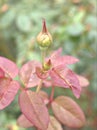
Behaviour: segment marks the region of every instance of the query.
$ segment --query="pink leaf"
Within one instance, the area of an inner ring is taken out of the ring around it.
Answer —
[[[43,101],[40,96],[36,93],[29,90],[27,91],[22,91],[21,95],[20,93],[19,101],[20,107],[22,112],[25,116],[33,125],[42,130],[46,130],[48,126],[49,120],[49,116],[48,111],[44,103],[43,102]]]
[[[17,121],[17,125],[24,128],[33,127],[33,124],[22,114],[21,114],[18,119]]]
[[[54,68],[55,67],[63,64],[64,66],[69,64],[73,64],[79,61],[77,58],[70,56],[60,56],[62,57],[58,57],[57,59],[52,59],[51,62]]]
[[[61,125],[57,119],[55,117],[51,116],[50,117],[50,122],[47,130],[63,130]]]
[[[88,78],[87,80],[85,77],[78,75],[76,75],[79,81],[81,87],[87,87],[89,84]]]
[[[5,75],[4,71],[0,68],[0,78],[4,77]]]
[[[36,72],[36,67],[40,67],[40,63],[36,61],[31,61],[23,65],[23,67],[21,69],[19,75],[20,73],[20,77],[22,81],[25,85],[27,87],[33,87],[37,85],[38,83],[39,85],[40,79],[37,77]]]
[[[44,102],[44,104],[48,104],[49,102],[49,98],[47,93],[43,91],[39,91],[38,94]]]
[[[7,78],[4,77],[0,78],[0,100],[8,88],[8,86],[11,84],[9,83],[13,80],[11,78]]]
[[[53,84],[56,86],[67,88],[69,88],[69,87],[64,80],[65,76],[64,78],[61,76],[60,75],[55,69],[53,69],[50,71],[50,75],[52,79]]]
[[[74,102],[71,98],[64,96],[59,96],[61,97],[57,97],[52,103],[52,107],[54,114],[56,117],[61,123],[70,127],[78,128],[82,127],[85,123],[85,117],[83,112],[80,107],[75,103],[77,102]]]
[[[18,69],[15,63],[11,61],[6,58],[2,57],[0,57],[0,68],[7,74],[12,78],[15,78],[13,77],[17,76],[18,72]]]
[[[53,66],[56,64],[57,67],[58,61],[57,60],[60,56],[62,51],[62,48],[60,48],[52,53],[51,56],[49,58],[46,58],[46,62],[48,62],[50,60]],[[57,62],[55,63],[55,62]],[[57,64],[56,64],[57,63]]]
[[[67,64],[73,64],[79,61],[77,58],[71,56],[65,55],[67,56],[61,56],[62,48],[60,48],[52,54],[50,58],[51,62],[53,66],[54,67],[55,67],[62,64],[66,65]]]
[[[64,57],[63,55],[62,60],[64,60],[64,63],[67,64],[73,64],[80,61],[79,60],[79,59],[75,57],[67,55],[65,56]]]
[[[17,94],[17,90],[18,91],[20,87],[18,82],[16,81],[10,81],[10,79],[2,79],[4,80],[0,79],[3,81],[0,81],[0,108],[1,110],[8,106],[14,99],[16,94]]]
[[[57,67],[52,69],[50,72],[50,75],[53,80],[53,84],[57,86],[67,88],[71,88],[75,96],[78,98],[80,97],[81,89],[78,78],[77,77],[75,73],[66,67],[63,66],[65,65],[61,65]]]
[[[61,57],[62,49],[63,48],[59,48],[59,49],[55,51],[51,54],[50,59],[57,59],[60,55]]]
[[[52,81],[48,79],[49,80],[44,80],[43,83],[43,87],[46,87],[47,88],[52,86]]]

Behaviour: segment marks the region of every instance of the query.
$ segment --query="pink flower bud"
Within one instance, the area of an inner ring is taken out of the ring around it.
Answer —
[[[37,39],[38,45],[43,49],[48,48],[52,43],[52,37],[50,33],[49,33],[47,29],[45,20],[43,20],[43,24],[42,31],[38,34]]]

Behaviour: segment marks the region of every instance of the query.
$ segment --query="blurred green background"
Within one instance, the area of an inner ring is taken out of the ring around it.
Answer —
[[[69,90],[63,91],[63,89],[56,89],[56,96],[61,95],[59,94],[67,95],[71,96],[81,107],[85,113],[87,121],[86,125],[80,129],[71,129],[67,127],[64,127],[64,130],[97,130],[97,85],[96,87],[97,81],[97,73],[96,75],[97,67],[97,62],[96,58],[97,46],[97,0],[0,0],[0,55],[8,58],[16,62],[20,67],[24,63],[29,60],[35,59],[40,60],[40,54],[39,49],[36,42],[36,38],[37,34],[41,31],[42,23],[42,18],[46,18],[48,29],[51,33],[53,37],[53,46],[49,49],[48,53],[55,49],[62,47],[63,49],[63,54],[73,55],[79,58],[81,61],[72,67],[76,72],[87,77],[90,82],[89,87],[85,88],[79,100],[77,100]],[[20,110],[17,104],[17,96],[12,104],[5,109],[0,112],[0,130],[26,130],[20,128],[16,126],[16,120],[20,114]],[[47,91],[50,92],[50,90]],[[26,129],[29,130],[31,129]]]

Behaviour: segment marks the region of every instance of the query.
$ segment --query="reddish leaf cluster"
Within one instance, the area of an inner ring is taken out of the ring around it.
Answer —
[[[22,114],[18,119],[17,124],[22,127],[28,128],[29,127],[35,127],[39,130],[62,130],[62,128],[61,124],[66,125],[70,127],[74,127],[77,128],[82,127],[85,123],[85,117],[81,109],[71,98],[64,96],[60,96],[55,99],[53,99],[54,90],[52,88],[52,93],[50,97],[50,99],[47,93],[43,91],[40,91],[34,92],[30,90],[31,87],[35,87],[40,85],[40,87],[52,87],[56,86],[66,88],[70,88],[73,92],[76,97],[79,98],[81,93],[81,89],[89,84],[88,80],[83,77],[76,74],[71,70],[68,67],[69,64],[73,64],[79,61],[78,60],[78,59],[71,56],[61,56],[61,53],[62,49],[58,49],[58,50],[52,53],[50,57],[45,59],[45,62],[43,66],[42,64],[37,61],[29,61],[28,63],[24,64],[20,70],[18,70],[17,66],[11,61],[5,58],[1,57],[0,58],[0,108],[1,110],[8,106],[14,99],[16,94],[20,88],[20,90],[22,90],[19,96],[19,103]],[[20,84],[15,80],[14,79],[17,75],[19,76],[21,80],[25,87],[25,88],[20,87]],[[51,105],[52,110],[54,114],[53,116],[49,114],[49,105]],[[52,99],[51,101],[51,97],[52,95]]]
[[[45,60],[45,64],[42,68],[42,66],[39,62],[33,61],[31,61],[27,63],[24,65],[23,66],[20,71],[20,77],[23,82],[27,88],[33,87],[39,84],[40,80],[43,80],[44,85],[49,87],[53,85],[56,86],[57,86],[65,88],[70,88],[73,92],[76,97],[79,98],[81,93],[81,90],[83,86],[87,86],[89,84],[87,80],[83,77],[78,75],[68,68],[69,63],[70,64],[73,64],[79,61],[77,58],[70,56],[61,56],[61,52],[62,50],[61,48],[51,54],[51,56]],[[81,80],[83,81],[85,82],[81,82]],[[46,69],[49,68],[48,70]]]

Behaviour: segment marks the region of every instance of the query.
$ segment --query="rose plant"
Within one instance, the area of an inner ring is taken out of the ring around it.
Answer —
[[[73,93],[76,98],[79,98],[83,88],[84,87],[88,86],[89,83],[87,79],[82,76],[79,75],[72,71],[68,66],[75,63],[79,61],[78,59],[72,56],[68,56],[68,55],[65,56],[61,55],[62,49],[63,48],[60,48],[52,53],[49,57],[46,56],[46,52],[48,48],[52,45],[52,37],[50,33],[49,33],[47,29],[45,20],[43,20],[43,25],[42,30],[37,37],[37,42],[40,48],[42,56],[42,63],[39,62],[34,60],[28,62],[21,67],[21,69],[18,68],[15,63],[14,63],[8,59],[3,57],[0,57],[0,110],[1,110],[8,106],[14,99],[19,89],[20,93],[18,98],[19,102],[20,109],[22,113],[19,118],[18,117],[17,123],[20,127],[24,127],[26,128],[30,127],[34,127],[38,130],[63,130],[62,125],[65,125],[69,127],[78,128],[84,126],[86,120],[83,112],[79,106],[75,101],[69,97],[63,95],[59,96],[54,99],[55,86],[56,87],[68,88],[71,89]],[[44,91],[41,89],[44,87],[47,89],[52,86],[52,90],[50,95],[49,95]],[[14,79],[17,75],[18,76],[22,82],[23,86],[18,81]],[[51,108],[53,112],[52,116],[49,113],[49,109]],[[31,89],[32,87],[36,87],[36,91],[32,91]]]

